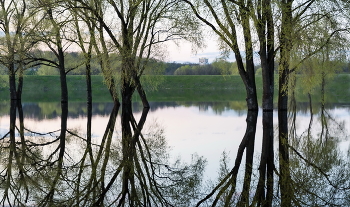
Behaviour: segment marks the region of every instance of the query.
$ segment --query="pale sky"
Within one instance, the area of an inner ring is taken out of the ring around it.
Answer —
[[[191,50],[191,43],[183,41],[177,46],[173,43],[168,41],[167,46],[168,54],[166,58],[167,63],[168,62],[175,62],[182,63],[186,62],[197,63],[199,62],[199,58],[208,58],[209,63],[213,62],[215,59],[221,57],[220,51],[217,45],[217,42],[215,38],[212,38],[208,37],[205,42],[206,46],[205,48],[198,50],[196,54]],[[231,54],[229,58],[229,59],[226,60],[233,62],[234,60],[233,56]]]
[[[193,63],[199,63],[199,58],[208,58],[208,62],[211,63],[217,58],[221,58],[221,54],[219,49],[217,45],[217,39],[214,37],[206,37],[205,39],[205,43],[206,47],[203,48],[196,51],[196,53],[192,51],[191,43],[190,43],[186,41],[181,41],[178,47],[177,45],[176,47],[175,43],[171,42],[167,42],[166,44],[167,50],[167,54],[165,58],[166,63],[167,62],[173,62],[184,63],[188,62]],[[230,56],[230,57],[226,60],[231,62],[235,61],[234,56],[233,58],[232,52]],[[70,49],[74,50],[80,50],[75,48],[71,44]],[[4,35],[2,34],[4,33],[0,32],[0,36]]]

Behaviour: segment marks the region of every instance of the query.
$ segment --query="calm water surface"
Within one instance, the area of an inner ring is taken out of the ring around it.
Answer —
[[[145,133],[155,127],[159,127],[163,130],[170,149],[170,157],[173,161],[180,156],[184,161],[190,162],[192,154],[195,153],[206,158],[208,162],[205,173],[205,179],[216,179],[219,166],[219,161],[224,151],[228,153],[232,164],[236,156],[237,150],[246,129],[246,111],[243,109],[234,109],[233,105],[238,105],[228,102],[151,102],[151,110],[148,115],[145,128]],[[60,103],[23,103],[24,116],[25,116],[24,124],[27,129],[38,132],[44,133],[59,130],[60,126]],[[341,105],[329,105],[325,110],[334,123],[341,125],[345,132],[340,135],[342,139],[339,146],[345,151],[348,147],[347,136],[350,129],[350,106],[343,104]],[[103,134],[109,118],[109,114],[113,106],[112,103],[95,103],[93,107],[92,130],[93,138],[93,142],[98,144]],[[70,103],[68,123],[68,129],[78,132],[83,137],[86,133],[86,108],[85,103],[76,103]],[[307,104],[300,104],[296,116],[296,123],[297,135],[302,136],[307,130],[310,124],[310,112]],[[261,148],[262,128],[261,112],[259,112],[257,127],[255,148],[259,153]],[[1,136],[8,132],[9,126],[9,115],[3,114],[0,119],[0,128]],[[321,124],[317,121],[321,114],[316,110],[313,117],[313,122],[312,132],[316,135],[321,131]],[[136,113],[135,117],[140,118],[142,108],[140,103],[136,103],[133,108]],[[120,133],[118,130],[119,121],[118,120],[115,132],[115,139],[119,139]],[[277,112],[274,112],[274,124],[277,129]],[[73,143],[68,144],[68,148],[82,147]],[[67,150],[76,153],[84,149],[78,150]],[[275,146],[279,145],[275,140]],[[77,158],[82,155],[76,155]]]

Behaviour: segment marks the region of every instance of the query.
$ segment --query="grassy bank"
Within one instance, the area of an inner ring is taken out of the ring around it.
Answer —
[[[239,76],[163,76],[151,77],[149,76],[142,79],[145,88],[150,101],[164,101],[168,100],[185,101],[196,100],[203,101],[226,100],[239,100],[245,97],[244,86]],[[34,102],[39,100],[43,102],[58,101],[60,100],[60,84],[58,76],[25,76],[24,78],[23,101]],[[85,76],[67,76],[67,81],[69,92],[69,97],[70,101],[82,101],[86,100],[86,83]],[[111,99],[105,83],[102,76],[92,76],[93,97],[94,101],[102,102],[111,101]],[[0,99],[3,101],[8,100],[9,94],[8,87],[2,87],[0,91]],[[235,90],[235,95],[231,93]]]
[[[155,85],[159,85],[159,89],[202,89],[228,89],[243,88],[243,82],[239,76],[144,76],[142,79],[145,88],[149,88]],[[59,90],[60,84],[59,80],[59,76],[25,76],[24,81],[25,86],[25,90],[29,90],[34,89],[38,87],[42,89],[53,90]],[[85,76],[76,76],[67,76],[67,82],[69,89],[73,88],[76,90],[86,90],[86,82]],[[103,76],[92,76],[92,87],[95,89],[105,89],[106,87],[103,80]],[[257,77],[257,83],[261,82],[261,78]]]
[[[245,91],[243,83],[239,76],[154,76],[145,76],[142,80],[150,101],[241,101],[245,101]],[[23,101],[30,102],[53,102],[60,101],[60,84],[58,76],[25,76],[24,80]],[[335,79],[327,83],[327,96],[329,100],[337,102],[350,103],[350,75],[337,75]],[[85,76],[67,76],[67,82],[69,90],[69,97],[70,101],[86,101],[86,83]],[[106,102],[111,101],[108,91],[102,76],[92,76],[93,98],[94,102]],[[9,99],[9,93],[7,85],[4,83],[0,91],[0,101],[6,101]],[[256,81],[259,97],[261,101],[262,87],[262,82],[261,77],[256,77]],[[307,96],[299,92],[298,97],[299,101],[307,101]],[[318,96],[319,87],[314,89],[314,97]],[[299,83],[296,91],[302,91],[302,87]],[[277,83],[276,86],[275,100],[277,100]],[[6,80],[6,75],[1,79]],[[156,90],[153,90],[154,86],[156,86]]]

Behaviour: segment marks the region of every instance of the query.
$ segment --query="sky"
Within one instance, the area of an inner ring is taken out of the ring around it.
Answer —
[[[166,58],[166,62],[173,62],[184,63],[188,62],[193,63],[199,63],[199,58],[208,58],[208,62],[211,63],[217,58],[221,58],[221,54],[219,49],[217,45],[217,42],[215,38],[208,37],[205,42],[206,46],[206,47],[199,50],[196,53],[192,52],[191,47],[191,43],[183,41],[177,47],[174,43],[170,42],[167,43],[167,47],[168,53]],[[227,60],[233,62],[234,60],[232,53]]]
[[[167,50],[167,54],[164,61],[168,62],[189,63],[187,62],[194,63],[199,63],[199,58],[208,58],[208,62],[211,63],[217,58],[221,58],[221,54],[219,49],[217,45],[217,39],[214,37],[206,37],[205,40],[205,45],[207,46],[195,52],[192,51],[191,43],[185,41],[181,41],[179,45],[175,45],[175,43],[171,42],[167,42],[166,44]],[[227,60],[227,61],[234,62],[235,60],[233,55],[231,52],[231,54]],[[0,36],[4,35],[0,30]]]

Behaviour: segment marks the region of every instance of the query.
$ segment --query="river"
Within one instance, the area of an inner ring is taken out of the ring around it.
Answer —
[[[244,108],[244,103],[224,101],[220,102],[182,102],[171,101],[167,102],[150,102],[151,108],[143,132],[144,136],[161,132],[165,139],[167,147],[165,152],[168,156],[170,163],[175,162],[179,157],[183,162],[191,163],[193,153],[207,160],[203,177],[204,182],[216,182],[219,176],[220,162],[225,151],[228,158],[228,169],[232,168],[240,144],[245,133],[247,112]],[[337,136],[337,146],[345,155],[349,144],[348,140],[350,125],[350,106],[346,104],[329,104],[323,108],[318,105],[313,107],[313,116],[310,115],[310,107],[308,103],[299,103],[295,113],[290,112],[291,120],[295,119],[289,123],[295,127],[293,140],[301,140],[309,132],[316,140],[322,130],[321,117],[326,117],[329,137]],[[47,143],[59,136],[60,122],[60,104],[52,102],[42,103],[27,103],[22,103],[24,117],[25,137],[33,143]],[[67,163],[71,166],[80,163],[86,146],[82,140],[86,138],[87,129],[86,104],[82,102],[71,102],[69,106],[69,114],[67,122],[68,130],[81,137],[68,137],[65,151]],[[94,103],[92,109],[93,113],[92,120],[92,143],[98,145],[100,144],[108,122],[110,113],[113,107],[113,103]],[[262,124],[261,111],[258,116],[255,146],[255,169],[258,165],[262,142]],[[9,129],[9,115],[3,113],[0,118],[0,136],[4,137]],[[49,156],[54,152],[58,145],[54,143],[42,147],[41,157]],[[121,137],[119,118],[116,125],[111,146],[118,148],[117,140]],[[137,102],[133,106],[136,120],[140,119],[142,107],[141,103]],[[277,128],[277,111],[273,112],[275,130],[275,148],[278,149]],[[3,161],[2,170],[8,169],[6,155]],[[6,145],[6,139],[3,139],[3,146]],[[242,177],[244,165],[240,171]],[[18,119],[17,126],[21,126]],[[112,160],[110,164],[117,162]],[[17,137],[21,136],[17,132]],[[73,177],[78,175],[69,175]]]

